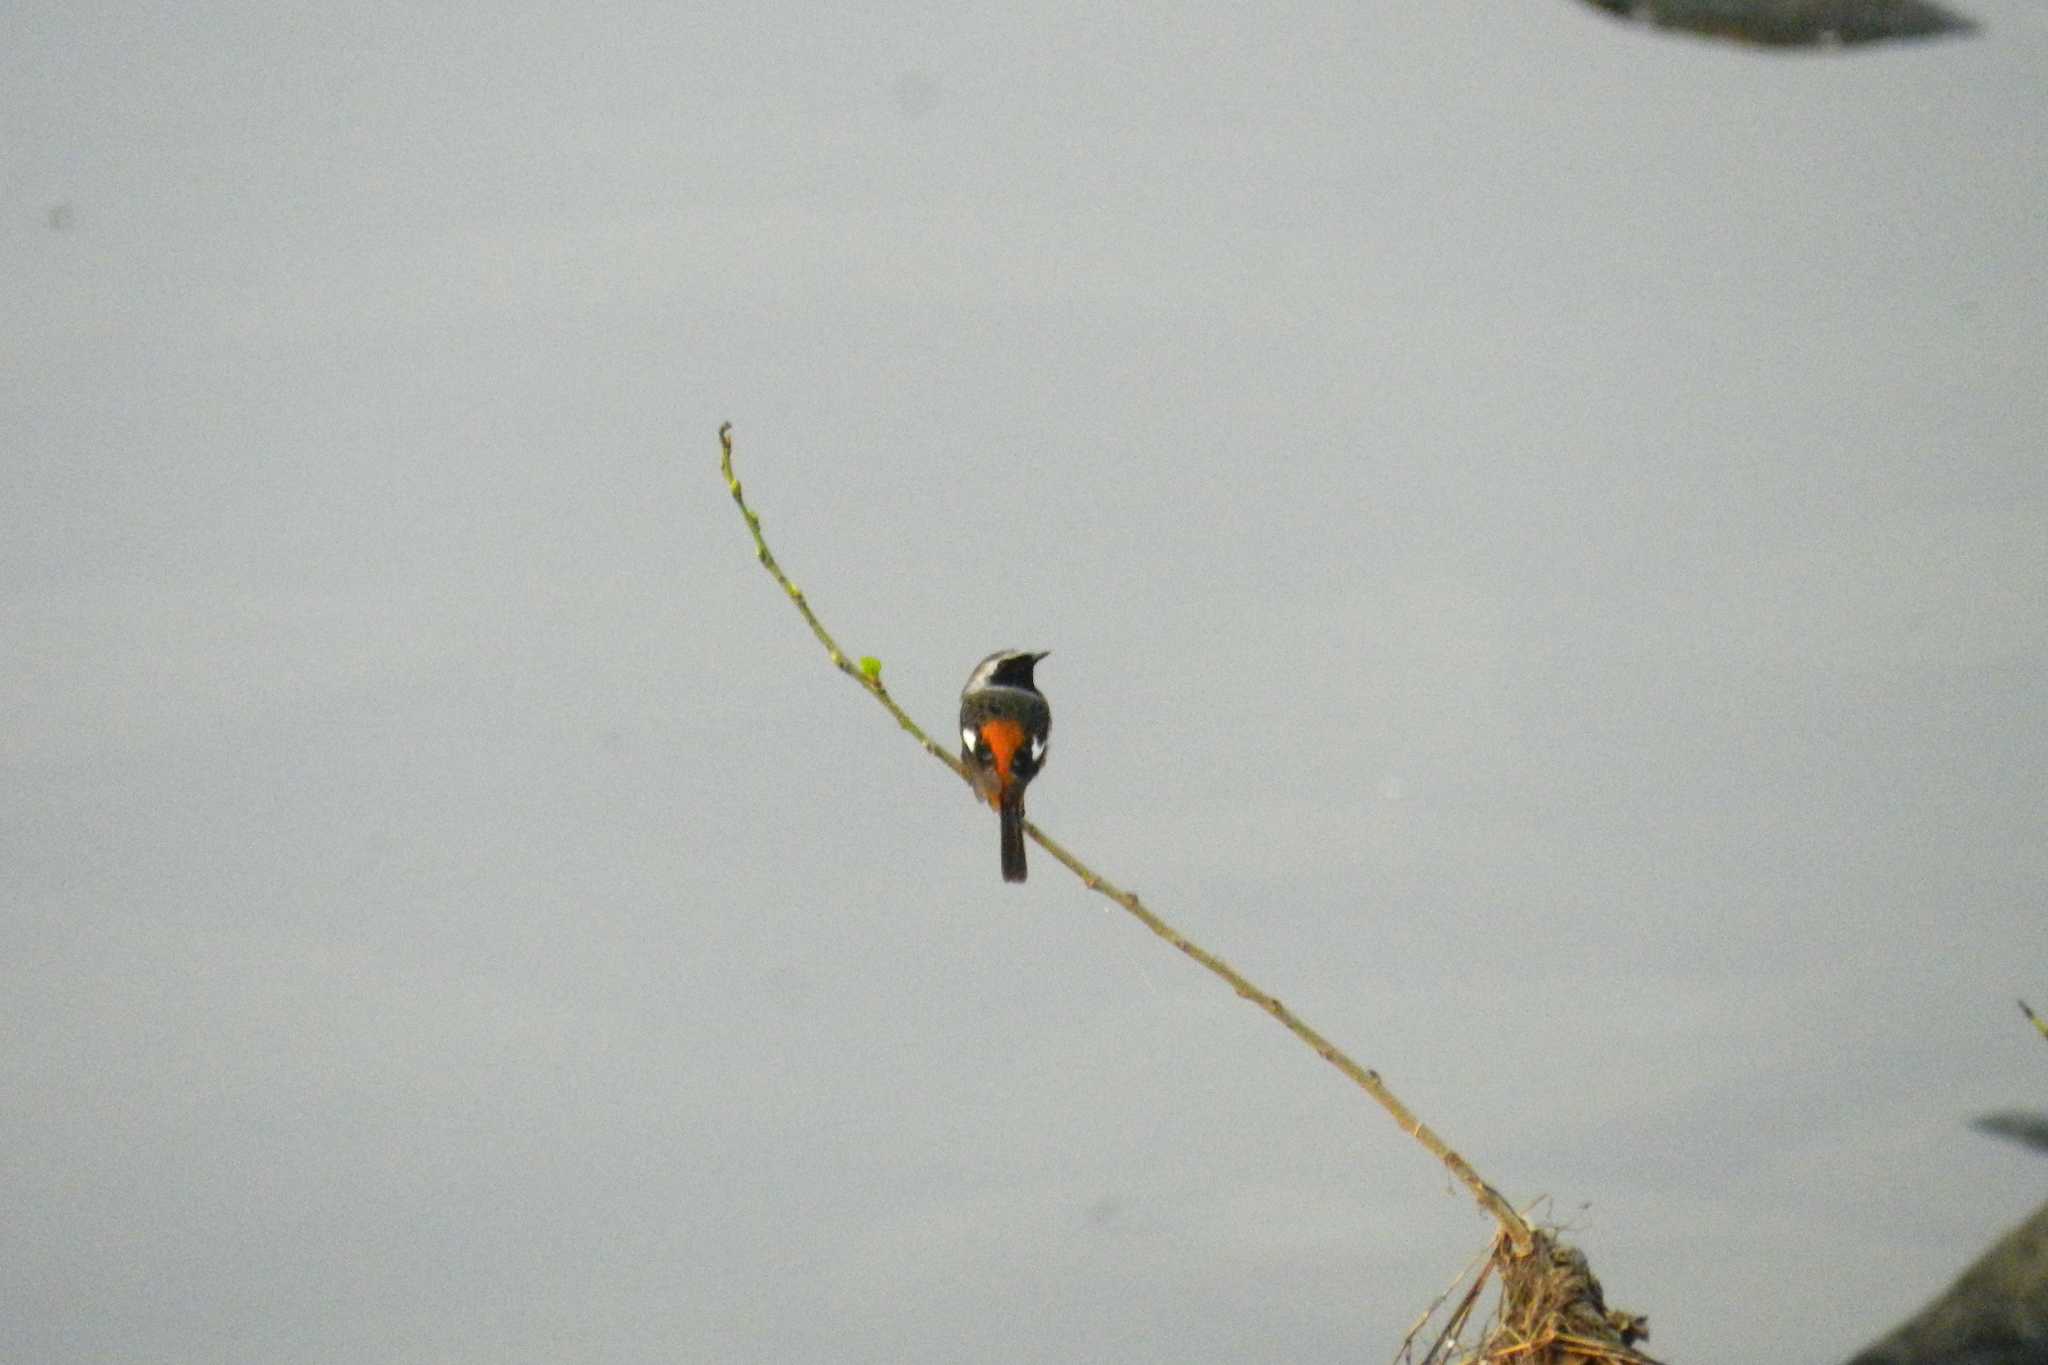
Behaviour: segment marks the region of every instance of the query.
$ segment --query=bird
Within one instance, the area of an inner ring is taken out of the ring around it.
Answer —
[[[1027,875],[1023,829],[1025,788],[1044,764],[1050,733],[1050,707],[1034,683],[1033,668],[1049,651],[998,650],[978,662],[963,689],[960,703],[961,759],[976,793],[999,812],[1001,870],[1005,882],[1025,882]]]

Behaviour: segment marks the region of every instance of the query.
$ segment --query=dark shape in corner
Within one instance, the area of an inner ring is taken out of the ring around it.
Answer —
[[[1849,1365],[2048,1365],[2048,1270],[2048,1204],[1997,1241],[1943,1293],[1910,1319],[1854,1357]]]
[[[1585,0],[1600,9],[1665,28],[1675,28],[1714,37],[1782,47],[1847,45],[1975,32],[1977,23],[1928,0]]]
[[[1981,1132],[2007,1138],[2038,1150],[2048,1151],[2048,1114],[2023,1111],[2001,1111],[1979,1117],[1971,1122],[1971,1127]]]

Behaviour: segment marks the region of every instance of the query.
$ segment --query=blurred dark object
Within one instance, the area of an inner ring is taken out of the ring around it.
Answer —
[[[1978,1131],[2007,1138],[2037,1149],[2048,1150],[2048,1114],[2024,1111],[2002,1111],[1982,1116],[1972,1121],[1971,1126]]]
[[[1599,8],[1664,27],[1773,46],[1812,46],[1846,44],[1969,33],[1977,29],[1975,22],[1927,0],[1585,0]]]
[[[2044,1205],[1990,1248],[1943,1293],[1912,1318],[1853,1358],[1849,1365],[2048,1365],[2048,1205]]]

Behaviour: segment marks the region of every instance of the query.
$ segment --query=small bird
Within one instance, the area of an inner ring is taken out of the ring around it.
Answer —
[[[1043,765],[1049,739],[1050,705],[1033,683],[1033,668],[1048,652],[999,650],[977,664],[963,690],[960,704],[961,756],[977,794],[999,813],[1001,865],[1006,882],[1024,882],[1027,877],[1023,829],[1025,788]]]

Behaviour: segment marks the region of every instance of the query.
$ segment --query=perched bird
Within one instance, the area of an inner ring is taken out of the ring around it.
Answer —
[[[1024,882],[1027,877],[1023,829],[1025,788],[1044,763],[1049,737],[1051,709],[1033,682],[1033,667],[1047,652],[1003,650],[989,655],[976,666],[963,690],[960,704],[961,756],[977,794],[995,808],[999,814],[1001,866],[1005,882]]]

